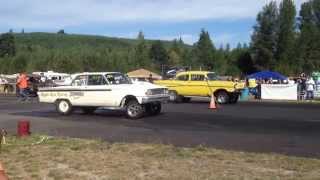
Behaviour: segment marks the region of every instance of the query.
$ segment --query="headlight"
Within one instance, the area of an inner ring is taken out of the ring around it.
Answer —
[[[147,90],[145,94],[148,95],[152,95],[152,90],[150,89],[148,90]]]

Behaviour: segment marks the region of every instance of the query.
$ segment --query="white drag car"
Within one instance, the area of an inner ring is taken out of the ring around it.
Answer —
[[[81,108],[86,113],[93,113],[99,107],[114,109],[124,109],[127,117],[133,119],[141,118],[145,113],[153,115],[161,113],[161,103],[169,100],[168,91],[165,87],[152,84],[133,84],[126,76],[121,73],[115,72],[100,72],[98,73],[83,73],[75,75],[70,86],[66,86],[45,88],[40,88],[38,92],[39,100],[40,102],[49,103],[54,103],[58,112],[64,115],[67,115],[71,113],[74,108]]]

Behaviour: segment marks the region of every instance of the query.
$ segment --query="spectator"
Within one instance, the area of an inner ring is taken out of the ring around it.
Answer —
[[[307,81],[306,76],[303,72],[300,76],[301,82],[301,89],[302,91],[306,91],[306,79]]]
[[[318,78],[317,76],[316,86],[316,90],[319,91],[320,91],[320,75]]]
[[[306,81],[307,94],[307,98],[308,100],[312,100],[314,97],[315,82],[314,81],[312,77],[310,77],[309,76],[308,81]]]
[[[148,80],[150,83],[153,83],[153,78],[152,74],[150,74]]]
[[[30,100],[30,98],[28,96],[28,79],[27,75],[23,72],[19,75],[17,82],[17,85],[19,89],[19,96],[20,94],[19,98],[21,101]]]
[[[260,79],[257,83],[257,84],[256,90],[257,89],[256,99],[261,99],[261,84],[265,83],[264,82],[264,80]]]

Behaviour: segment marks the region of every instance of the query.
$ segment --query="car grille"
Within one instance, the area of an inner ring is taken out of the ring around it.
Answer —
[[[166,89],[164,88],[159,88],[155,89],[152,89],[152,95],[156,95],[165,94],[166,93]]]

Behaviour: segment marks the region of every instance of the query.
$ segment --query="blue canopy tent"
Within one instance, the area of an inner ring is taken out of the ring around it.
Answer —
[[[247,79],[262,79],[266,80],[271,78],[275,80],[287,80],[288,78],[281,74],[277,72],[267,71],[260,71],[262,72],[258,72],[247,76]]]

